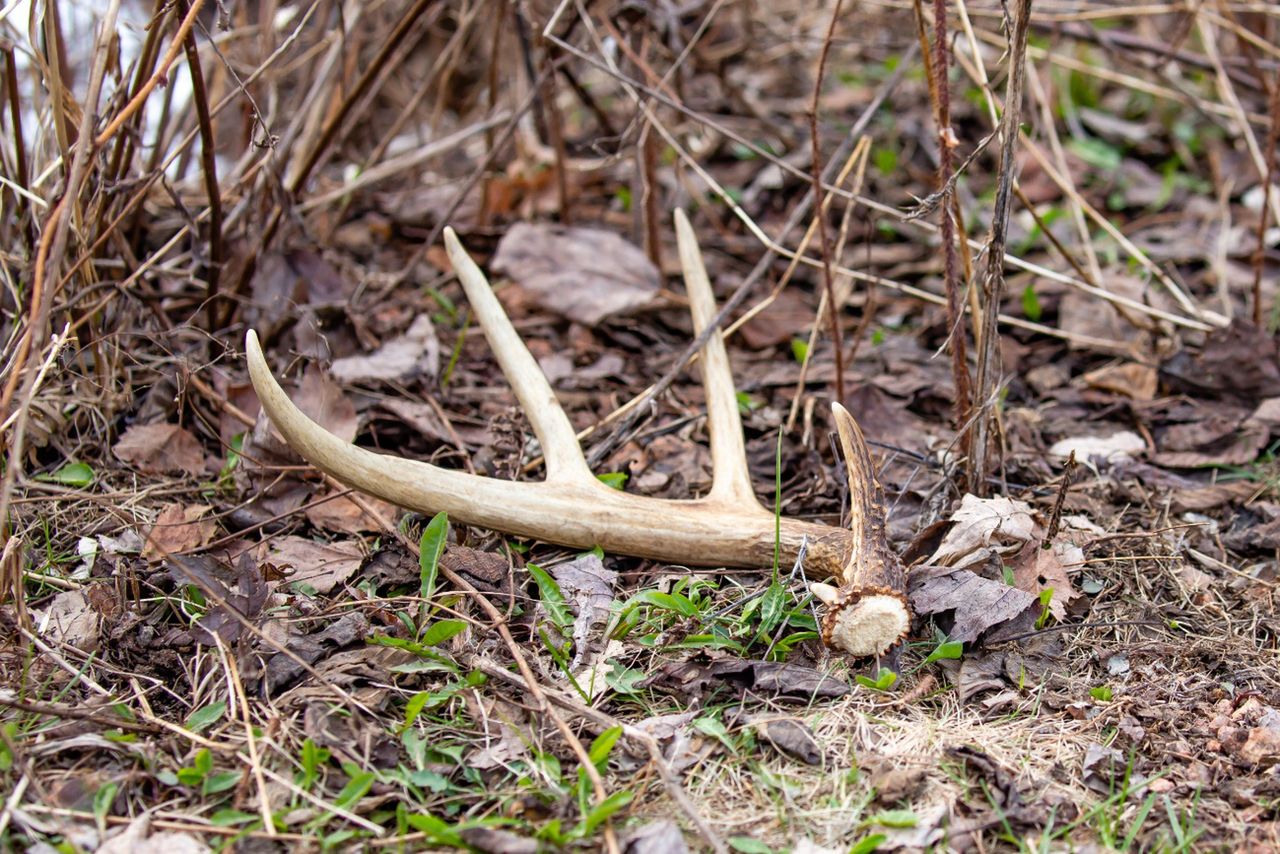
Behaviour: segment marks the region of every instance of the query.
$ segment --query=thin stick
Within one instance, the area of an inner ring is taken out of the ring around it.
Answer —
[[[1019,132],[1027,34],[1032,0],[1018,0],[1013,30],[1010,36],[1009,74],[1003,114],[1001,118],[1001,141],[998,179],[987,268],[983,281],[983,333],[977,373],[977,390],[984,409],[974,423],[973,440],[970,450],[969,487],[981,496],[987,493],[986,474],[988,439],[994,420],[993,402],[1000,379],[1000,358],[997,321],[1001,299],[1004,291],[1004,262],[1011,190],[1014,178],[1014,154]]]
[[[1253,297],[1253,318],[1255,327],[1262,328],[1264,316],[1262,302],[1261,283],[1264,264],[1269,207],[1264,201],[1259,211],[1259,219],[1257,229],[1257,243],[1252,259],[1254,277],[1252,289]],[[1280,78],[1272,86],[1270,109],[1270,119],[1266,147],[1266,167],[1263,185],[1264,196],[1270,193],[1275,174],[1277,154],[1277,147],[1280,143]]]
[[[209,108],[207,91],[198,50],[193,31],[188,31],[184,43],[201,141],[201,166],[208,203],[209,229],[209,262],[206,269],[206,281],[205,306],[210,333],[214,333],[220,326],[217,305],[219,279],[224,260],[221,193],[217,176],[216,145]]]
[[[973,406],[961,301],[961,285],[958,272],[953,196],[955,190],[947,191],[951,184],[954,165],[954,150],[959,144],[950,122],[949,50],[945,0],[933,0],[934,31],[931,93],[935,99],[939,162],[937,182],[944,194],[939,210],[939,224],[944,263],[944,289],[948,329],[948,342],[955,393],[953,408],[956,425],[962,425],[970,420]],[[982,476],[974,472],[968,461],[972,460],[972,434],[967,429],[958,436],[959,453],[966,459],[967,482],[972,486]],[[981,346],[980,336],[977,345]]]
[[[831,259],[831,245],[827,228],[822,185],[822,168],[818,113],[821,89],[831,45],[841,10],[842,0],[836,0],[820,52],[808,117],[811,137],[811,183],[822,256],[823,287],[828,307],[830,331],[834,352],[836,401],[844,402],[845,398],[843,344],[839,316],[839,306],[835,298]]]

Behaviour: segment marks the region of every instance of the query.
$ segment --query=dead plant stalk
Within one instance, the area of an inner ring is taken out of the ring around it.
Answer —
[[[1009,214],[1009,203],[1015,176],[1014,152],[1019,136],[1027,35],[1032,0],[1017,0],[1014,13],[1013,28],[1010,34],[1009,73],[1000,130],[1000,153],[992,230],[983,285],[982,333],[977,372],[978,399],[981,410],[974,422],[970,452],[972,461],[970,487],[985,495],[985,478],[989,443],[995,417],[1001,365],[997,321],[1004,290],[1004,263]]]

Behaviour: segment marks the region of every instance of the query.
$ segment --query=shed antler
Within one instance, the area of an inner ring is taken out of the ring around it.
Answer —
[[[577,548],[591,548],[685,565],[761,567],[773,561],[775,537],[775,515],[760,504],[752,489],[731,372],[722,336],[717,332],[708,339],[700,361],[707,402],[713,474],[712,488],[705,497],[693,500],[664,500],[624,493],[604,485],[590,471],[568,420],[551,387],[503,311],[488,282],[450,228],[443,233],[448,255],[483,330],[545,453],[546,479],[539,483],[503,481],[440,468],[418,461],[379,454],[345,443],[313,422],[292,403],[270,373],[255,333],[248,332],[246,344],[250,376],[266,413],[290,446],[317,467],[350,486],[425,514],[444,511],[462,523]],[[806,574],[820,579],[833,576],[838,585],[814,584],[812,590],[828,607],[821,633],[827,644],[856,656],[880,655],[904,636],[910,623],[902,565],[887,542],[882,494],[866,444],[853,417],[838,403],[832,405],[849,476],[852,521],[850,530],[788,518],[780,519],[780,553],[791,562],[807,540]],[[692,230],[682,211],[675,215],[678,244],[696,335],[715,317],[714,298]]]

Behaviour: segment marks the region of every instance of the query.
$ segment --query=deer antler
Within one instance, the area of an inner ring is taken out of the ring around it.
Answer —
[[[540,483],[502,481],[440,468],[419,461],[378,454],[340,440],[309,419],[289,399],[270,372],[255,333],[248,331],[246,345],[249,373],[265,412],[291,447],[317,467],[346,484],[409,509],[427,513],[443,511],[462,523],[577,548],[599,547],[615,553],[698,566],[766,566],[774,558],[775,516],[760,504],[751,487],[731,370],[721,334],[711,335],[700,360],[707,402],[713,474],[712,490],[696,500],[662,500],[620,492],[601,483],[588,468],[569,421],[544,375],[509,321],[482,272],[464,250],[452,228],[444,231],[447,253],[489,343],[542,445],[547,477]],[[791,562],[807,540],[806,574],[820,578],[834,576],[839,585],[814,584],[812,590],[828,607],[822,632],[825,643],[856,656],[880,655],[904,636],[910,624],[902,565],[887,543],[881,491],[866,444],[852,416],[836,402],[833,410],[849,475],[852,523],[850,530],[788,518],[781,519],[777,536],[783,558]],[[678,209],[675,218],[678,245],[696,334],[715,316],[714,299],[690,223]]]

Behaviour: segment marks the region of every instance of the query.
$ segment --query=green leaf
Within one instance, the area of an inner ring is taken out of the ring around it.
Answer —
[[[727,841],[730,847],[736,851],[743,852],[746,854],[773,854],[773,850],[770,846],[763,842],[750,837],[740,836],[736,836],[728,839]]]
[[[435,515],[426,526],[420,541],[420,596],[428,601],[434,592],[439,566],[439,560],[444,550],[447,541],[449,526],[447,514],[442,512]]]
[[[608,728],[593,740],[589,750],[589,758],[598,769],[603,770],[603,766],[623,732],[620,726]]]
[[[220,827],[228,827],[257,821],[260,817],[257,813],[251,813],[234,809],[229,808],[216,811],[208,817],[210,824]]]
[[[611,488],[617,490],[622,491],[629,477],[628,473],[622,472],[610,472],[596,475],[597,479]]]
[[[870,823],[893,828],[908,828],[917,826],[919,819],[911,810],[888,810],[879,812],[870,819]]]
[[[350,810],[369,790],[375,778],[374,772],[362,772],[352,777],[344,787],[334,801],[334,806],[344,810]]]
[[[629,804],[634,796],[630,790],[621,790],[609,796],[600,803],[592,808],[583,821],[584,829],[587,834],[591,833],[602,823]]]
[[[769,634],[776,628],[782,617],[786,601],[786,590],[780,582],[775,580],[770,584],[762,598],[760,622],[761,633]]]
[[[686,617],[693,617],[699,615],[699,609],[690,599],[680,594],[671,594],[658,591],[649,590],[638,593],[625,603],[622,610],[626,611],[638,605],[647,604],[665,610],[672,611]]]
[[[106,816],[110,813],[111,807],[119,790],[118,784],[114,782],[108,782],[96,790],[93,799],[93,813],[95,818],[100,824],[105,821]]]
[[[872,158],[875,166],[882,175],[891,176],[896,172],[898,164],[898,154],[895,149],[879,147],[872,150]]]
[[[866,835],[850,848],[848,854],[868,854],[877,850],[883,842],[887,841],[887,835],[880,833]]]
[[[459,619],[442,619],[431,624],[419,639],[419,643],[426,647],[436,646],[454,637],[468,627],[467,621]]]
[[[1089,694],[1093,699],[1102,702],[1110,702],[1113,697],[1113,689],[1109,686],[1105,685],[1101,685],[1090,689]]]
[[[223,716],[227,707],[226,701],[219,701],[205,706],[192,712],[187,718],[185,724],[188,729],[196,733],[200,733],[219,721]]]
[[[1119,149],[1104,141],[1093,138],[1073,138],[1067,142],[1067,149],[1078,156],[1088,164],[1096,169],[1107,172],[1112,172],[1120,168],[1123,158],[1123,154]]]
[[[238,786],[243,776],[237,771],[227,771],[210,775],[205,778],[202,788],[202,794],[207,795],[217,794],[231,789]]]
[[[49,482],[72,487],[82,488],[90,486],[96,478],[95,471],[86,463],[69,463],[61,467],[52,473],[37,475],[35,479],[42,482]]]
[[[1022,306],[1025,316],[1032,321],[1040,321],[1042,314],[1042,308],[1033,284],[1028,284],[1024,289],[1022,295]]]
[[[957,641],[946,641],[938,645],[925,659],[924,664],[928,664],[941,659],[958,659],[962,657],[963,651],[963,642]]]
[[[572,626],[574,621],[574,616],[567,606],[566,601],[558,584],[552,576],[536,564],[530,563],[525,566],[538,585],[541,602],[553,623],[560,628],[566,629]]]
[[[606,674],[605,681],[607,686],[616,693],[623,694],[632,694],[639,692],[638,684],[648,677],[648,673],[642,669],[634,668],[615,668]]]
[[[855,677],[855,681],[861,686],[872,690],[881,691],[886,691],[896,683],[898,677],[895,672],[886,668],[882,668],[879,672],[875,680],[873,680],[863,675],[859,675]]]
[[[806,340],[799,338],[792,338],[790,343],[792,354],[796,362],[802,364],[806,361],[809,355],[809,346]]]

